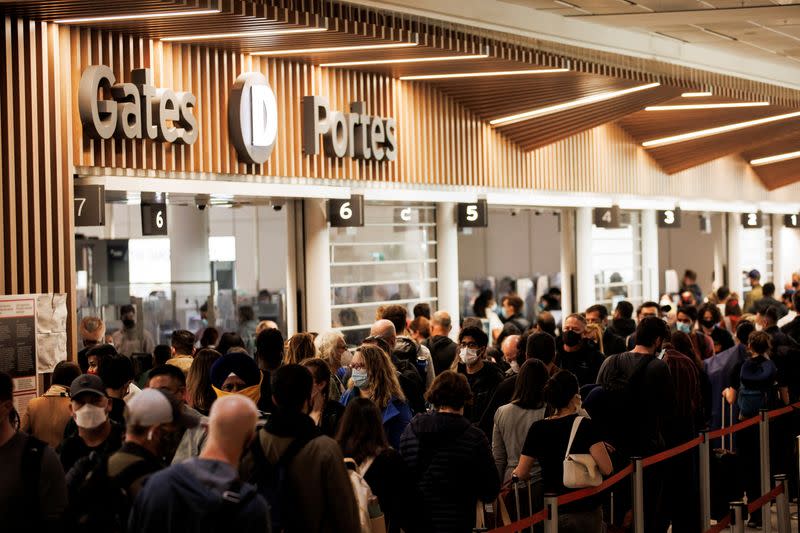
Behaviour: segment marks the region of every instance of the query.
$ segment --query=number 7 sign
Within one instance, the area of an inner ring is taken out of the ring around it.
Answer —
[[[105,205],[105,191],[103,185],[74,185],[74,219],[76,227],[89,226],[100,226],[104,225]]]

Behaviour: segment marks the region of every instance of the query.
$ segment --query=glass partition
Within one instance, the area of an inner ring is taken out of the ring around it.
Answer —
[[[639,212],[630,211],[621,213],[621,228],[604,228],[592,227],[592,255],[595,284],[595,303],[606,305],[610,309],[614,307],[618,301],[624,299],[636,306],[642,303],[642,270],[641,225]]]

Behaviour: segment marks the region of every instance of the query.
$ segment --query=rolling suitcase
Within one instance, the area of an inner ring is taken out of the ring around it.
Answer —
[[[739,459],[733,447],[733,434],[722,437],[722,447],[712,451],[710,459],[711,503],[711,519],[719,520],[729,514],[730,509],[729,502],[741,499],[743,493],[740,488],[739,471]],[[722,424],[723,428],[733,425],[733,406],[723,399]]]

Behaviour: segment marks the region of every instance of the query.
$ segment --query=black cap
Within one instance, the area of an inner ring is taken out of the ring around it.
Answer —
[[[71,383],[70,390],[70,396],[74,398],[80,394],[87,392],[102,396],[106,396],[106,391],[103,382],[99,376],[92,374],[82,374]]]

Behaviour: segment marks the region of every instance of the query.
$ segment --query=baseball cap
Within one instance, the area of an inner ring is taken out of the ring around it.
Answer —
[[[160,424],[175,423],[185,427],[193,427],[197,425],[198,419],[184,413],[182,406],[169,392],[160,389],[148,388],[135,394],[133,398],[126,403],[125,414],[126,425],[133,426],[150,427]]]
[[[106,396],[106,391],[102,380],[99,376],[92,374],[82,374],[73,380],[70,386],[70,396],[74,398],[80,394],[85,393],[92,393],[99,396]]]
[[[755,269],[753,269],[747,273],[748,277],[752,279],[760,279],[761,276],[759,271]]]

